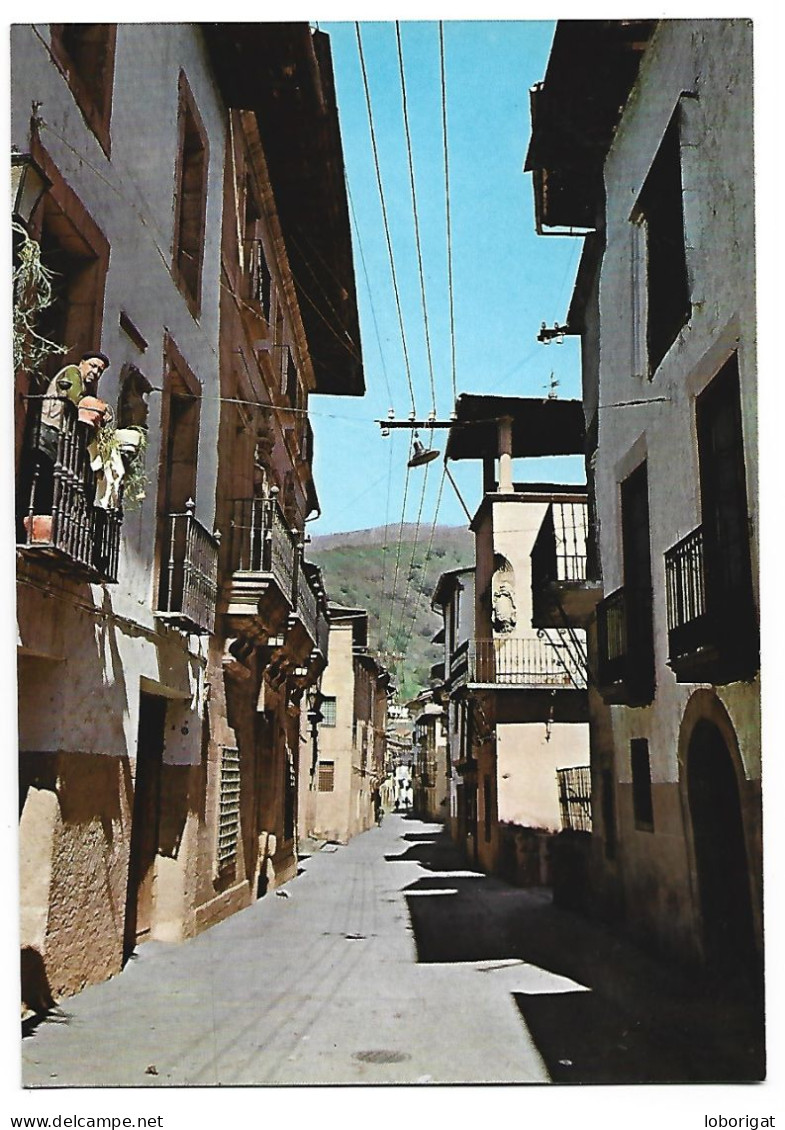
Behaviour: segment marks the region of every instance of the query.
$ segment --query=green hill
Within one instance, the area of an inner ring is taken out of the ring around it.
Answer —
[[[431,610],[431,598],[440,574],[446,571],[472,565],[474,560],[474,537],[465,527],[436,526],[428,554],[431,530],[420,528],[415,547],[416,526],[407,523],[401,532],[400,525],[313,537],[307,548],[307,557],[322,568],[327,593],[332,601],[352,607],[365,608],[369,614],[369,647],[393,672],[401,701],[406,701],[427,685],[431,666],[443,659],[443,648],[430,642],[441,625],[441,618]]]

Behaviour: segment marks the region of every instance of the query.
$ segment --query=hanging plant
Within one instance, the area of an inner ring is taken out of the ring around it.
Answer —
[[[137,509],[146,495],[148,479],[144,458],[147,444],[147,435],[145,429],[138,426],[116,429],[109,425],[104,425],[97,430],[94,442],[98,461],[106,469],[119,457],[121,458],[124,471],[122,479],[122,502],[124,511],[132,511]]]
[[[13,232],[21,237],[12,278],[13,294],[13,351],[14,371],[24,370],[43,378],[44,365],[51,355],[66,353],[65,348],[39,334],[36,329],[36,322],[40,313],[49,307],[54,300],[52,285],[53,274],[41,261],[40,247],[18,223],[12,223]]]

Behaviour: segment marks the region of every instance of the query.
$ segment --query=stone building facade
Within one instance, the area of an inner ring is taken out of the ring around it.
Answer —
[[[64,350],[41,369],[17,371],[17,455],[21,924],[24,1001],[33,1010],[118,972],[136,945],[147,938],[175,941],[190,936],[295,873],[298,758],[307,702],[327,661],[326,600],[317,571],[303,559],[304,522],[317,511],[307,399],[316,392],[361,394],[363,382],[341,152],[327,37],[302,25],[17,25],[12,32],[12,145],[32,157],[50,183],[28,227],[54,277],[54,299],[37,328]],[[42,392],[57,368],[97,349],[111,360],[97,392],[118,424],[144,434],[145,497],[98,513],[95,472],[87,462],[92,434],[69,404],[54,461],[54,504],[45,527],[37,522],[29,474]],[[304,313],[300,244],[308,237],[316,245],[333,294],[326,317],[340,317],[352,350],[320,348],[327,331],[315,312]]]
[[[762,953],[762,883],[757,456],[752,84],[752,25],[747,19],[560,22],[544,81],[532,93],[533,131],[527,166],[534,174],[537,226],[584,235],[584,246],[566,329],[581,336],[590,509],[603,595],[588,633],[592,679],[593,875],[601,907],[614,911],[637,937],[684,961],[735,973],[758,966]],[[592,140],[578,152],[575,131]]]

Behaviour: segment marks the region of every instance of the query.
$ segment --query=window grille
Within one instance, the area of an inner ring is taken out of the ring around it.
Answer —
[[[583,831],[592,831],[591,796],[591,778],[589,765],[557,770],[557,777],[562,823],[564,830]]]
[[[335,696],[325,696],[322,700],[320,710],[322,717],[321,725],[332,727],[336,726],[337,714],[337,705]]]
[[[335,763],[331,761],[319,761],[318,784],[318,792],[330,792],[334,791],[334,775]]]
[[[219,807],[218,848],[218,865],[221,869],[234,863],[236,858],[239,827],[240,769],[239,748],[223,746],[222,750]]]

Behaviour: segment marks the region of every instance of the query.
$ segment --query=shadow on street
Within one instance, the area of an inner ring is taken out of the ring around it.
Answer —
[[[415,861],[430,874],[404,888],[419,963],[462,963],[515,960],[567,979],[590,991],[512,992],[513,999],[555,1083],[731,1082],[761,1080],[765,1073],[762,991],[742,981],[735,985],[709,983],[650,956],[604,926],[553,906],[548,890],[521,889],[467,868],[446,832],[404,835],[411,844],[401,854],[385,856],[388,861]]]

